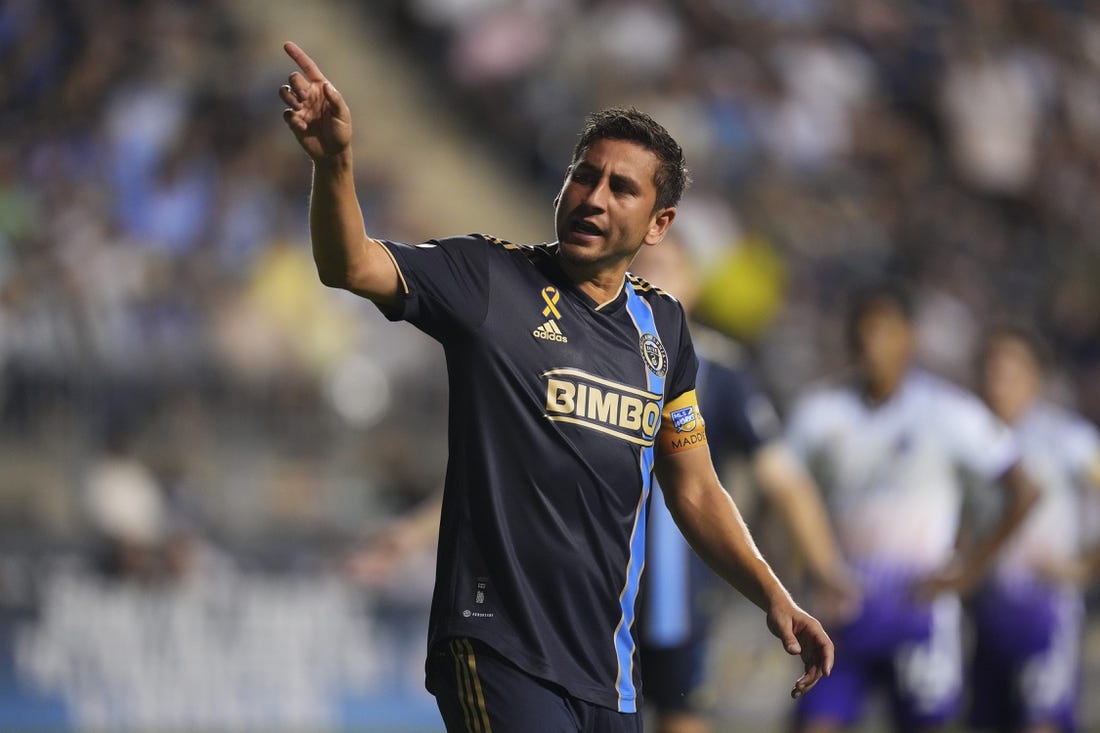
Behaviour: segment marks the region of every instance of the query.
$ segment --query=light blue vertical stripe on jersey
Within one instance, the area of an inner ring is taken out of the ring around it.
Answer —
[[[645,557],[647,514],[647,501],[653,482],[654,446],[641,448],[640,463],[642,489],[630,543],[626,583],[620,595],[622,616],[616,629],[614,641],[618,662],[617,690],[619,698],[619,712],[637,713],[637,691],[633,682],[633,659],[635,646],[631,630],[635,616],[635,605]],[[625,285],[627,300],[627,309],[639,333],[639,353],[641,353],[641,337],[648,332],[659,338],[652,310],[647,302],[636,293],[628,281]],[[664,377],[656,374],[643,364],[647,377],[647,388],[651,393],[664,395]],[[659,410],[663,410],[663,396],[659,403]]]

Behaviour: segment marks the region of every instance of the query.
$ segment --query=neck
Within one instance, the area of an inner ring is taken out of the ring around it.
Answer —
[[[583,292],[599,305],[609,302],[617,297],[622,289],[629,262],[623,259],[610,264],[604,263],[579,264],[558,256],[558,263],[569,279]]]
[[[1008,403],[1000,404],[996,405],[994,411],[997,416],[1006,423],[1011,425],[1017,423],[1033,406],[1037,398],[1035,395],[1031,395],[1024,399]]]
[[[873,403],[882,403],[890,399],[898,389],[904,376],[904,371],[894,375],[864,375],[863,380],[864,393]]]

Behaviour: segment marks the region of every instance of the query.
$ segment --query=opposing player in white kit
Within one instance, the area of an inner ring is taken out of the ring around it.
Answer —
[[[1007,539],[1024,519],[1038,494],[1022,469],[1013,435],[976,397],[942,379],[912,367],[914,341],[909,300],[900,288],[879,285],[856,294],[849,312],[848,337],[856,369],[850,380],[809,394],[796,403],[789,425],[789,443],[802,457],[819,482],[842,549],[862,584],[863,602],[853,617],[833,621],[838,658],[831,677],[820,684],[818,692],[799,701],[798,730],[805,732],[835,731],[858,721],[865,697],[877,687],[887,687],[895,726],[902,731],[933,730],[943,725],[959,708],[962,686],[959,592],[975,586]],[[997,525],[964,556],[956,556],[956,536],[964,501],[959,469],[998,481],[1007,494]]]
[[[1088,515],[1087,502],[1100,500],[1100,438],[1095,427],[1077,415],[1043,398],[1042,350],[1034,336],[1022,329],[1007,327],[993,331],[982,354],[980,374],[985,397],[996,414],[1014,428],[1024,466],[1040,488],[1041,500],[998,558],[988,580],[977,597],[974,613],[976,642],[971,684],[973,696],[970,720],[976,728],[1037,733],[1075,730],[1083,611],[1081,585],[1094,578],[1100,568],[1100,544],[1088,551],[1082,519]]]

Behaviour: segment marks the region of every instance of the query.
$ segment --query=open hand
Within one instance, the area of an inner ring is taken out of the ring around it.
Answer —
[[[797,699],[807,692],[824,676],[828,676],[831,672],[834,660],[834,645],[819,622],[792,602],[769,612],[767,621],[769,630],[781,640],[788,654],[800,656],[804,664],[804,673],[796,682],[791,691],[791,697]]]
[[[279,88],[280,98],[288,105],[283,114],[284,120],[308,155],[315,161],[338,156],[349,148],[351,140],[351,120],[350,111],[339,92],[326,78],[312,59],[294,43],[288,41],[283,48],[301,70],[290,73],[287,84]]]

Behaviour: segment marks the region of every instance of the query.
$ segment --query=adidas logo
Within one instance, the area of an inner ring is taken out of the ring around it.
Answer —
[[[554,319],[550,319],[532,331],[532,335],[536,338],[563,343],[568,343],[568,339],[560,329]]]

